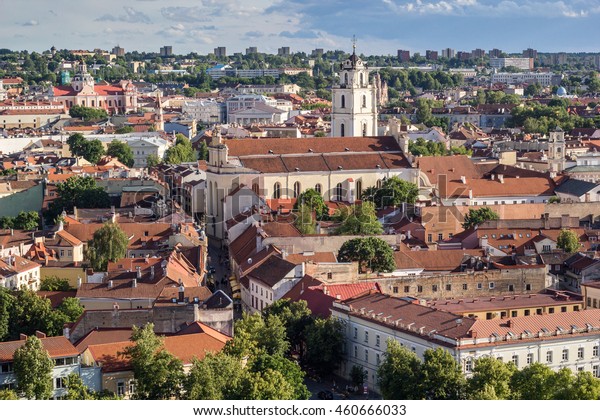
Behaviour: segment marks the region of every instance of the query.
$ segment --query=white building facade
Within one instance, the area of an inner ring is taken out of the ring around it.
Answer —
[[[375,86],[369,83],[369,71],[367,65],[354,53],[340,65],[339,85],[332,86],[331,137],[364,137],[377,135],[377,94]]]

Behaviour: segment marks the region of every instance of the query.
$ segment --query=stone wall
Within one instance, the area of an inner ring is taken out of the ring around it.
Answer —
[[[332,252],[337,254],[342,245],[347,241],[355,238],[359,238],[362,236],[313,236],[291,237],[270,237],[263,239],[262,244],[264,248],[270,245],[274,245],[281,250],[291,254],[306,252]],[[397,244],[401,241],[397,235],[383,235],[376,236],[392,246]]]
[[[126,328],[134,326],[143,326],[149,322],[154,323],[156,333],[174,333],[180,330],[187,323],[199,321],[226,334],[230,335],[233,330],[233,312],[232,307],[225,309],[202,309],[195,305],[182,305],[178,306],[155,307],[150,309],[108,310],[85,311],[80,319],[73,328],[68,331],[68,337],[71,342],[75,342],[95,328]]]
[[[532,293],[540,292],[550,286],[550,279],[547,275],[545,266],[535,266],[524,268],[494,269],[483,271],[439,274],[403,277],[383,278],[376,279],[382,288],[383,293],[399,296],[408,296],[427,299],[451,299],[505,295]]]

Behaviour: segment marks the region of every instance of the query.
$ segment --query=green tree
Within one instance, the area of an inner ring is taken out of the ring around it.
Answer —
[[[424,360],[421,366],[421,374],[420,383],[424,394],[427,399],[442,400],[454,400],[462,398],[465,382],[464,376],[460,366],[448,351],[438,348],[434,350],[430,349],[424,352]]]
[[[14,298],[9,308],[9,338],[14,339],[18,339],[21,333],[28,335],[34,335],[37,330],[45,333],[50,336],[61,335],[64,323],[67,322],[65,315],[58,311],[53,310],[49,299],[40,297],[34,292],[30,290],[20,290],[14,293]]]
[[[288,341],[292,347],[302,351],[307,327],[313,323],[313,318],[305,300],[293,301],[289,299],[279,299],[266,308],[263,312],[263,316],[267,317],[272,316],[277,316],[282,322],[286,331],[286,336]]]
[[[380,222],[378,221],[374,204],[368,201],[366,201],[361,204],[344,207],[341,208],[336,212],[335,219],[341,223],[335,231],[335,235],[377,235],[383,233],[383,229]]]
[[[578,400],[596,400],[600,399],[600,380],[594,377],[590,372],[583,371],[577,373],[571,381],[569,388],[556,396],[555,399]]]
[[[70,151],[73,156],[80,156],[82,152],[83,148],[83,144],[87,141],[83,135],[79,133],[75,133],[68,137],[67,142]]]
[[[418,188],[416,184],[403,180],[396,176],[392,176],[384,180],[381,188],[370,187],[364,191],[361,198],[367,201],[373,202],[377,208],[382,208],[388,206],[398,206],[404,203],[408,203],[411,204],[415,202],[418,196]]]
[[[180,395],[184,377],[182,362],[164,349],[162,338],[154,334],[154,324],[148,323],[143,328],[133,327],[132,337],[133,345],[127,347],[122,355],[129,358],[136,382],[136,399],[144,399],[161,400],[175,398]]]
[[[17,392],[25,398],[42,400],[50,398],[53,390],[52,375],[54,364],[48,353],[44,348],[40,339],[33,335],[27,338],[23,346],[17,349],[14,354],[14,371],[17,382]]]
[[[334,371],[340,366],[342,358],[342,352],[344,337],[344,325],[338,320],[333,318],[321,319],[319,318],[306,328],[306,352],[304,360],[310,366],[322,374],[329,374]]]
[[[362,366],[358,365],[353,365],[350,371],[350,379],[353,386],[357,388],[361,388],[368,377],[368,373]]]
[[[37,229],[39,225],[40,219],[39,213],[35,211],[28,211],[30,212],[21,211],[15,219],[14,224],[14,228],[25,230],[32,230]]]
[[[64,399],[69,400],[96,400],[97,398],[95,392],[91,390],[86,386],[84,385],[82,380],[80,376],[75,374],[71,374],[67,377],[66,384],[67,391]]]
[[[80,304],[79,299],[72,297],[64,298],[57,308],[58,311],[65,315],[67,322],[73,322],[77,321],[84,311],[84,307]]]
[[[511,380],[513,375],[517,369],[513,363],[504,364],[501,360],[489,357],[483,357],[475,360],[472,377],[468,379],[467,384],[468,394],[471,399],[498,399],[503,400],[510,399],[512,395],[511,384]]]
[[[539,83],[535,82],[537,83],[529,84],[523,93],[527,96],[528,96],[532,97],[540,95],[542,91],[542,87]]]
[[[113,140],[109,145],[106,154],[109,156],[115,157],[123,164],[131,168],[134,164],[134,159],[133,152],[131,148],[127,143],[117,140]]]
[[[417,109],[416,114],[417,122],[426,124],[432,117],[431,105],[427,100],[419,99],[416,103]]]
[[[256,356],[260,353],[265,353],[271,355],[283,355],[289,350],[289,343],[286,338],[286,329],[279,317],[272,315],[264,317],[257,312],[250,315],[244,314],[242,318],[235,323],[235,335],[234,339],[229,341],[224,350],[228,354],[240,358]]]
[[[301,234],[305,235],[316,234],[316,222],[313,216],[311,209],[306,205],[300,205],[296,213],[296,218],[294,222],[294,226],[299,230]]]
[[[0,401],[3,400],[18,400],[18,396],[15,391],[6,389],[2,389],[4,390],[0,390]]]
[[[146,161],[146,165],[149,169],[154,167],[160,164],[161,162],[161,160],[157,155],[151,154],[147,156]]]
[[[247,370],[243,366],[242,361],[236,357],[221,352],[216,354],[209,353],[201,360],[194,360],[188,376],[184,379],[185,398],[192,400],[219,400],[244,399],[244,379],[247,374]]]
[[[113,262],[125,257],[127,252],[128,238],[118,224],[107,222],[101,228],[94,232],[93,239],[89,241],[86,255],[92,267],[96,271],[106,271],[109,262]]]
[[[464,229],[470,229],[486,221],[499,220],[499,215],[488,207],[483,207],[479,209],[470,209],[467,215],[465,215],[463,224],[462,225]]]
[[[95,120],[99,120],[108,118],[108,115],[106,111],[101,109],[86,107],[78,105],[73,105],[69,110],[70,116],[74,118],[81,118],[86,121]]]
[[[557,247],[568,253],[577,252],[580,248],[579,238],[578,238],[577,234],[569,229],[562,229],[558,236],[557,241]]]
[[[514,373],[511,379],[511,387],[514,399],[529,400],[546,400],[553,399],[554,391],[552,388],[554,372],[546,365],[539,363],[533,363]]]
[[[252,365],[251,371],[255,373],[265,372],[269,370],[279,372],[290,386],[293,392],[287,399],[302,400],[308,399],[311,395],[304,382],[304,378],[305,374],[297,363],[281,355],[272,356],[265,354],[260,354],[254,361]]]
[[[373,272],[392,272],[396,267],[392,248],[386,242],[379,238],[373,237],[364,237],[362,238],[356,238],[345,242],[340,249],[338,253],[338,261],[343,262],[358,261],[359,271],[362,271],[363,267],[367,267]]]
[[[84,159],[93,164],[97,163],[105,153],[103,145],[101,141],[97,139],[86,141],[82,146],[81,155]]]
[[[594,94],[600,92],[600,80],[597,73],[596,72],[592,72],[588,77],[587,88],[587,92]]]
[[[288,383],[284,375],[279,371],[271,369],[266,369],[265,371],[257,372],[253,372],[244,377],[244,392],[248,400],[289,400],[294,399],[294,389],[292,385]]]
[[[0,217],[0,229],[11,229],[15,228],[15,219],[14,217],[6,216],[2,216],[4,217]]]
[[[385,352],[381,363],[377,370],[377,377],[381,393],[384,399],[405,400],[420,399],[424,398],[419,383],[421,366],[421,362],[416,355],[407,349],[400,345],[397,341],[390,339],[387,343],[387,348]]]
[[[315,212],[317,220],[323,220],[328,217],[329,209],[325,203],[322,195],[312,188],[309,188],[301,193],[298,197],[294,205],[294,209],[298,209],[300,205],[304,204],[313,211]]]
[[[134,128],[131,126],[124,126],[122,127],[121,127],[116,130],[115,131],[116,134],[126,134],[134,132]]]
[[[6,288],[0,287],[0,341],[4,341],[8,339],[10,335],[11,329],[10,327],[11,319],[12,308],[16,299],[13,296]]]
[[[197,152],[199,161],[200,160],[208,160],[208,148],[206,142],[202,141],[201,140],[198,144],[198,148]]]
[[[183,162],[192,162],[196,161],[196,152],[193,148],[191,142],[187,138],[180,134],[177,134],[176,139],[175,145],[168,149],[165,156],[165,162],[169,164],[179,164]]]
[[[66,291],[73,290],[69,283],[69,280],[65,278],[60,278],[56,276],[49,276],[42,279],[40,285],[40,290],[45,291]]]

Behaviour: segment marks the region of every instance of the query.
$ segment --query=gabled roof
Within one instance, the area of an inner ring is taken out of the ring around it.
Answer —
[[[296,265],[283,259],[278,256],[271,256],[257,268],[248,273],[248,277],[259,281],[270,287],[274,286],[282,280],[291,272],[295,269]]]
[[[63,336],[59,336],[57,337],[52,337],[40,338],[41,341],[44,348],[48,353],[51,358],[68,357],[73,357],[79,355],[79,353],[75,347]],[[0,362],[9,362],[13,360],[14,352],[25,344],[25,339],[16,341],[0,342]]]

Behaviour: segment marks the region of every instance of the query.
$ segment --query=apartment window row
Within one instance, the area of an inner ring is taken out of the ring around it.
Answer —
[[[54,359],[55,363],[55,366],[61,366],[77,364],[78,362],[78,357],[69,357],[67,358],[60,358]]]

